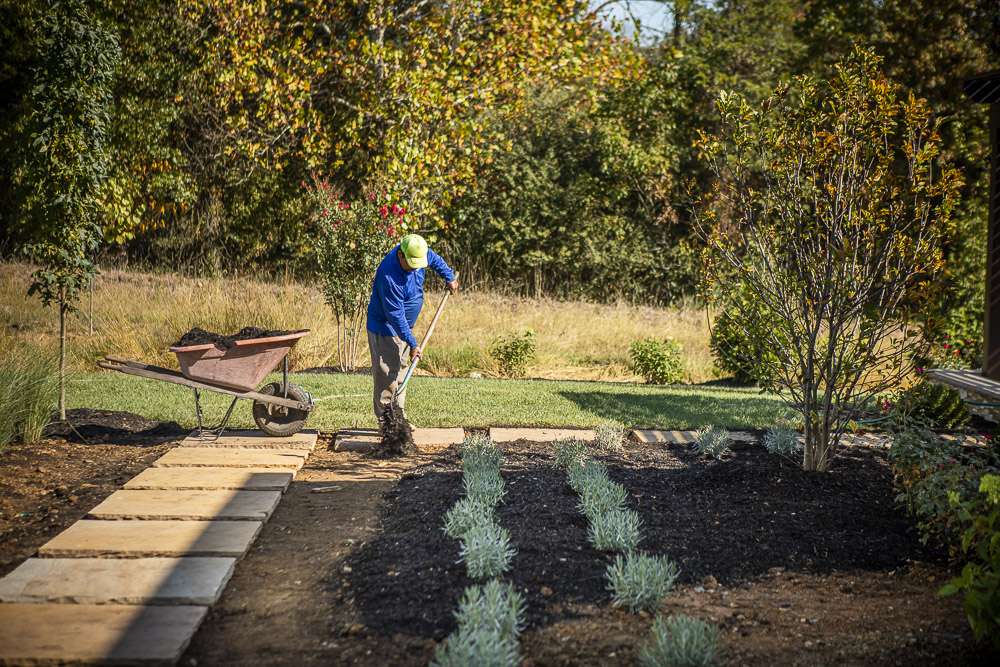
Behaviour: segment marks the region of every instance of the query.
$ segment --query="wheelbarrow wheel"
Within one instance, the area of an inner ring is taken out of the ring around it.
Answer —
[[[302,429],[308,415],[308,411],[266,403],[254,400],[252,412],[257,427],[269,435],[279,437],[285,437],[293,435]],[[300,387],[293,384],[288,384],[287,398],[305,403],[309,401],[309,395]],[[282,392],[281,383],[273,382],[260,389],[259,393],[276,396],[280,396]]]

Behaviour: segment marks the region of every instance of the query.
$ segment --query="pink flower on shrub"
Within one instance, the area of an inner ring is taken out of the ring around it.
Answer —
[[[350,203],[345,201],[344,201],[338,203],[338,208],[342,210],[346,210],[350,209]]]
[[[397,216],[399,215],[401,210],[399,206],[396,204],[392,204],[391,209],[392,214]]]
[[[922,367],[916,367],[915,370],[916,374],[923,374],[924,372],[924,368]]]
[[[395,236],[396,234],[396,230],[394,226],[390,225],[388,226],[387,227],[387,232],[389,236]]]
[[[398,213],[398,217],[402,218],[405,214],[406,212],[406,208],[404,207],[399,207]]]
[[[388,215],[388,208],[384,205],[379,208],[379,212],[381,216],[384,220]]]
[[[951,345],[946,343],[944,345],[943,343],[943,348],[946,349],[950,349]]]
[[[376,200],[376,196],[375,193],[369,193],[368,195],[368,199],[370,202],[374,202]]]

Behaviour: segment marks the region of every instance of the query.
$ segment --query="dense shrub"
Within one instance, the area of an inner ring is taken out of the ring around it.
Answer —
[[[967,407],[958,392],[953,388],[937,383],[921,380],[901,394],[893,407],[894,411],[907,417],[920,420],[928,426],[943,429],[959,429],[969,422],[970,417]]]
[[[684,370],[681,355],[681,346],[673,340],[649,338],[635,341],[630,346],[631,367],[635,373],[643,377],[648,384],[672,384],[680,382],[684,376]]]
[[[634,612],[642,610],[654,611],[673,587],[679,573],[679,567],[672,561],[664,557],[629,552],[625,557],[618,555],[606,570],[606,577],[613,596],[613,605],[621,607],[625,607]]]
[[[765,378],[766,368],[760,361],[770,354],[767,344],[755,335],[753,327],[744,324],[745,316],[736,306],[730,305],[719,314],[712,327],[710,339],[710,347],[718,369],[729,374],[740,384],[748,384],[759,383]]]
[[[493,341],[489,352],[497,365],[500,373],[505,377],[517,378],[525,376],[529,364],[534,360],[536,352],[536,344],[533,331],[528,330],[521,334],[513,334],[499,337]]]
[[[704,621],[683,615],[665,618],[657,616],[651,629],[651,639],[641,650],[638,663],[643,667],[708,667],[715,664],[717,656],[718,632],[717,627]]]

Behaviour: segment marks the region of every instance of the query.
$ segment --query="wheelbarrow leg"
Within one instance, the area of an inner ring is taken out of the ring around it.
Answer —
[[[200,437],[204,430],[203,423],[203,414],[200,403],[200,394],[198,389],[194,387],[193,391],[194,393],[196,412],[198,428],[197,426],[197,432]]]
[[[196,413],[198,426],[194,435],[198,438],[205,438],[206,435],[213,436],[209,439],[215,440],[221,437],[232,414],[239,397],[234,396],[226,412],[224,417],[217,427],[205,429],[203,421],[203,412],[200,403],[200,393],[198,389],[194,389]]]

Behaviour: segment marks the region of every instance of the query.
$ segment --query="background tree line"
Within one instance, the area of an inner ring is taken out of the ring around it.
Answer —
[[[800,73],[823,75],[858,43],[877,50],[890,77],[929,101],[936,114],[947,117],[944,144],[964,176],[957,233],[947,246],[947,281],[940,294],[940,329],[958,336],[977,337],[982,301],[981,273],[985,248],[987,131],[985,110],[963,100],[960,82],[1000,57],[1000,11],[992,0],[770,0],[666,1],[672,20],[663,33],[639,43],[603,21],[594,4],[582,1],[484,0],[444,3],[433,0],[267,0],[92,0],[89,14],[117,37],[122,55],[114,83],[107,142],[111,161],[101,192],[104,253],[147,265],[204,273],[287,273],[307,278],[317,267],[305,185],[319,175],[350,197],[374,187],[407,204],[417,227],[445,249],[474,283],[523,293],[664,303],[695,292],[700,245],[692,231],[690,200],[713,180],[693,147],[698,133],[718,127],[714,101],[723,89],[760,99],[778,82]],[[1,1],[0,142],[11,148],[0,155],[0,242],[8,255],[30,244],[35,230],[24,208],[24,151],[35,72],[46,56],[40,28],[54,3]]]

